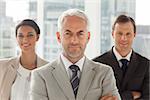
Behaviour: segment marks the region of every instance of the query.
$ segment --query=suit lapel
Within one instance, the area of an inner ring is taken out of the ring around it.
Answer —
[[[85,95],[86,95],[91,84],[95,74],[95,71],[93,70],[94,68],[93,64],[91,64],[89,60],[86,58],[85,61],[83,68],[83,72],[82,72],[79,86],[77,95],[77,99],[79,100],[83,100]]]
[[[123,75],[122,73],[122,69],[120,67],[116,57],[114,53],[113,54],[113,49],[109,52],[110,56],[109,54],[110,60],[108,63],[110,63],[110,65],[113,69],[117,83],[119,86],[121,86],[120,85],[122,82],[121,83]],[[108,59],[109,59],[109,58],[108,57]],[[120,88],[121,87],[119,87],[119,88]]]
[[[37,57],[37,67],[41,67],[47,64],[48,62],[49,64],[49,62],[43,59],[41,59],[38,55]]]
[[[60,87],[63,91],[66,97],[70,99],[68,100],[74,100],[75,99],[74,94],[72,89],[71,84],[69,80],[69,78],[63,64],[61,60],[59,59],[58,58],[57,64],[52,67],[54,67],[54,71],[53,69],[52,73],[57,81],[57,83],[58,83]]]
[[[42,65],[42,60],[38,55],[37,58],[37,67],[41,67],[43,64]]]
[[[138,61],[136,57],[136,54],[133,52],[131,56],[131,60],[128,67],[126,74],[123,80],[122,88],[124,88],[126,84],[128,81],[128,79],[129,81],[131,77],[132,78],[131,76],[135,74],[132,73],[134,73],[137,67],[138,63]]]

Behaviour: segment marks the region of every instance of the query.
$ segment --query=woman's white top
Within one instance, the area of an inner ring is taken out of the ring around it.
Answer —
[[[16,80],[15,80],[13,85],[12,86],[11,91],[11,95],[10,100],[29,100],[29,94],[30,82],[31,70],[26,69],[20,64],[19,63],[19,68],[17,69],[17,73]]]

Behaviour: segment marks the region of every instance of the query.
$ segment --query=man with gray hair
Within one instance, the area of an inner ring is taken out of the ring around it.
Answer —
[[[90,33],[88,29],[89,21],[87,17],[83,11],[76,9],[71,9],[66,11],[59,17],[58,22],[58,32],[56,33],[58,41],[61,44],[62,48],[62,52],[59,58],[43,67],[33,71],[31,81],[31,94],[30,99],[33,100],[100,100],[120,100],[120,96],[117,89],[113,71],[112,71],[111,67],[108,66],[103,64],[94,62],[88,59],[84,54],[85,49],[88,42],[90,38]]]

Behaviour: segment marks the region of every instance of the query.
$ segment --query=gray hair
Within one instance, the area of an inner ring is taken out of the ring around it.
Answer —
[[[87,24],[87,31],[89,27],[89,20],[87,16],[84,12],[84,11],[77,9],[70,9],[65,11],[60,15],[60,17],[58,19],[58,24],[57,22],[58,26],[58,31],[61,31],[63,22],[65,18],[65,17],[70,16],[76,16],[84,20]]]

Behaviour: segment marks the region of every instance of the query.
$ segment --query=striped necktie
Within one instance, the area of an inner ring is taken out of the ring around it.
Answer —
[[[70,68],[72,72],[72,76],[70,81],[74,92],[75,97],[76,97],[78,89],[80,79],[79,81],[78,72],[79,71],[80,71],[79,67],[76,65],[72,65],[68,68]]]

